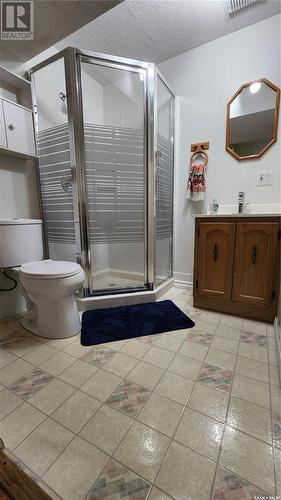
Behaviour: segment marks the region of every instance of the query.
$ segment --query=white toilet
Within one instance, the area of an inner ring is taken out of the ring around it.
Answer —
[[[27,313],[22,321],[22,325],[36,335],[55,339],[71,337],[80,331],[81,325],[74,294],[81,286],[84,280],[84,272],[79,264],[71,262],[47,260],[43,260],[42,239],[42,224],[41,220],[21,219],[0,220],[0,268],[14,268],[21,265],[19,275],[23,293],[27,306]],[[29,260],[36,260],[34,263]]]
[[[84,272],[79,264],[71,262],[47,260],[25,264],[23,264],[20,270],[20,280],[22,288],[27,304],[27,314],[22,321],[22,325],[27,329],[40,336],[51,338],[65,338],[70,337],[78,333],[81,327],[79,315],[75,299],[74,294],[81,286],[85,278]]]

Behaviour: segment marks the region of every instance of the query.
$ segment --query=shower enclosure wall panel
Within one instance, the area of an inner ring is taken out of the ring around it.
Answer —
[[[104,293],[153,289],[156,285],[172,276],[173,135],[173,124],[166,125],[167,119],[173,121],[173,96],[166,86],[159,91],[159,85],[165,85],[157,74],[155,65],[98,54],[83,54],[75,49],[67,49],[61,53],[31,70],[37,127],[37,144],[42,206],[45,224],[48,255],[55,260],[76,260],[82,264],[87,274],[87,282],[84,288],[84,296]],[[162,102],[157,106],[156,88]],[[161,154],[156,155],[156,147]]]

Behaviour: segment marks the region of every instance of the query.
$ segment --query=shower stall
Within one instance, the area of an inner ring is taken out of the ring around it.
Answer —
[[[82,292],[83,297],[142,291],[151,291],[172,279],[173,232],[173,167],[174,145],[174,96],[154,64],[68,48],[31,69],[30,74],[32,87],[42,211],[44,220],[46,257],[51,259],[76,261],[82,265],[86,277]]]

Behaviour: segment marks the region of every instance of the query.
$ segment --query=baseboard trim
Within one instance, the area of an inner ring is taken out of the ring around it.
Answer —
[[[277,316],[275,316],[274,325],[274,332],[276,348],[277,355],[277,359],[279,375],[280,384],[281,386],[281,342],[280,331],[279,333],[280,328],[278,324],[278,320]]]
[[[187,288],[192,288],[193,286],[193,282],[189,281],[176,280],[176,278],[174,282],[176,288],[180,288],[184,289]]]

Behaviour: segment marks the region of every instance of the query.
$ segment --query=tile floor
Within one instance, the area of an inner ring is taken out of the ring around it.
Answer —
[[[249,500],[262,495],[281,495],[281,398],[272,325],[191,308],[192,300],[190,291],[174,289],[164,298],[170,298],[196,322],[195,328],[91,347],[80,346],[79,337],[57,341],[37,338],[23,329],[16,318],[0,322],[0,434],[11,457],[38,482],[54,500],[119,500],[185,500]]]

